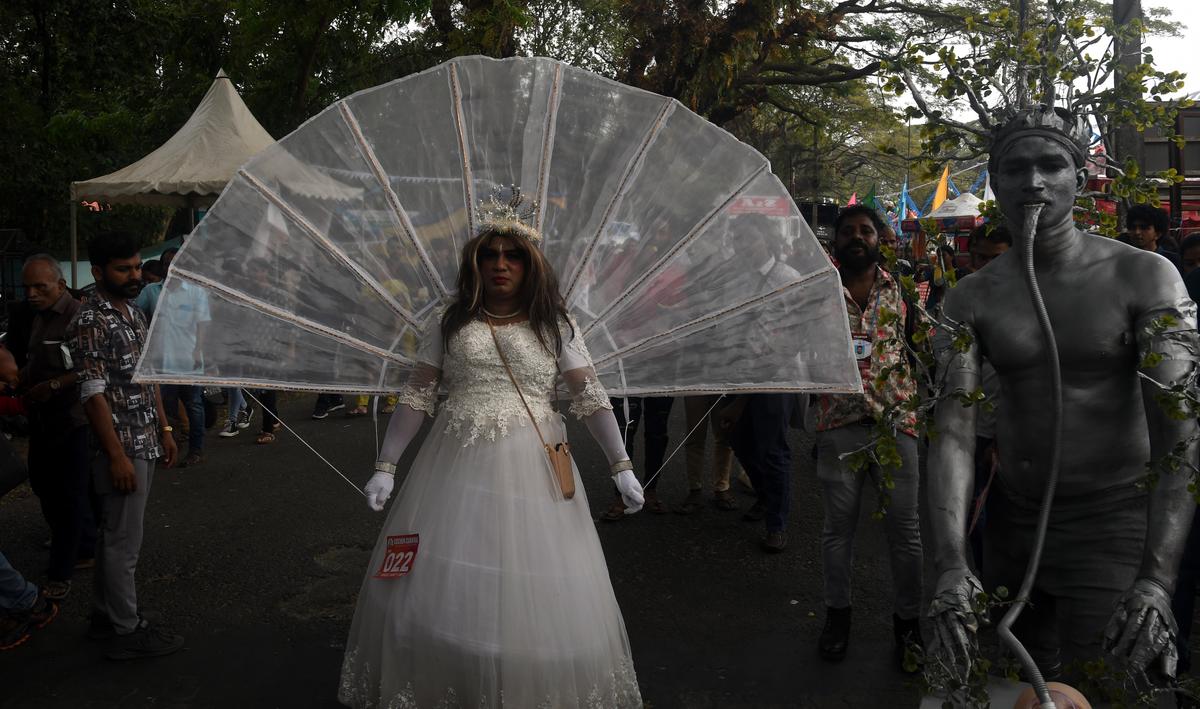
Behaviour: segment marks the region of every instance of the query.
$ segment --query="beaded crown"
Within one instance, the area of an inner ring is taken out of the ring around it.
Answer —
[[[1034,135],[1047,138],[1061,144],[1071,154],[1077,168],[1085,165],[1091,138],[1091,131],[1086,119],[1063,108],[1040,104],[1035,106],[1010,112],[992,129],[989,167],[993,169],[996,162],[1018,138]]]
[[[486,199],[481,201],[475,211],[476,235],[491,231],[501,234],[518,234],[539,245],[543,237],[533,224],[537,214],[537,202],[526,202],[519,187],[513,186],[496,190]],[[508,199],[504,198],[504,193],[508,193]]]

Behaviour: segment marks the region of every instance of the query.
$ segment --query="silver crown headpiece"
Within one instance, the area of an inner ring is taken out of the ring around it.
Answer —
[[[518,234],[537,244],[541,242],[542,236],[534,225],[539,206],[536,202],[526,202],[519,187],[513,186],[507,188],[499,188],[486,199],[481,201],[475,211],[476,235],[491,231],[501,234]]]
[[[1055,141],[1068,150],[1074,160],[1076,167],[1085,166],[1091,139],[1091,130],[1086,119],[1063,108],[1040,104],[1029,108],[1016,110],[1005,114],[992,130],[989,168],[993,168],[999,158],[1016,139],[1030,135],[1040,136]]]

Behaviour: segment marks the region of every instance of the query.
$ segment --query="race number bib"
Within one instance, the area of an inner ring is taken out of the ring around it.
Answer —
[[[385,579],[398,578],[408,574],[412,569],[419,546],[419,535],[415,534],[387,536],[387,548],[381,566],[376,574],[375,578]]]

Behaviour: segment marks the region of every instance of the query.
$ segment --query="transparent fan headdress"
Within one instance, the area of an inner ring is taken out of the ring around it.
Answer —
[[[548,59],[464,57],[342,99],[251,160],[239,171],[173,262],[136,376],[145,381],[374,393],[394,392],[407,378],[420,337],[440,303],[452,298],[461,247],[474,231],[475,206],[499,187],[517,186],[539,206],[532,219],[607,389],[613,396],[753,391],[860,392],[839,276],[763,155],[673,101]]]

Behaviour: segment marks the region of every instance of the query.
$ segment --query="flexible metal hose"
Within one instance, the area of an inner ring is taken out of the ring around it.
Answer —
[[[1047,359],[1052,379],[1051,393],[1052,397],[1051,455],[1046,486],[1040,510],[1034,544],[1024,578],[1014,603],[1005,614],[998,627],[998,633],[1004,643],[1017,657],[1023,666],[1038,697],[1042,709],[1056,709],[1044,678],[1028,651],[1010,630],[1029,600],[1042,554],[1058,477],[1063,423],[1063,412],[1061,371],[1056,341],[1035,274],[1033,250],[1038,218],[1044,205],[1039,203],[1025,205],[1022,246],[1023,250],[1024,277],[1046,346]]]

